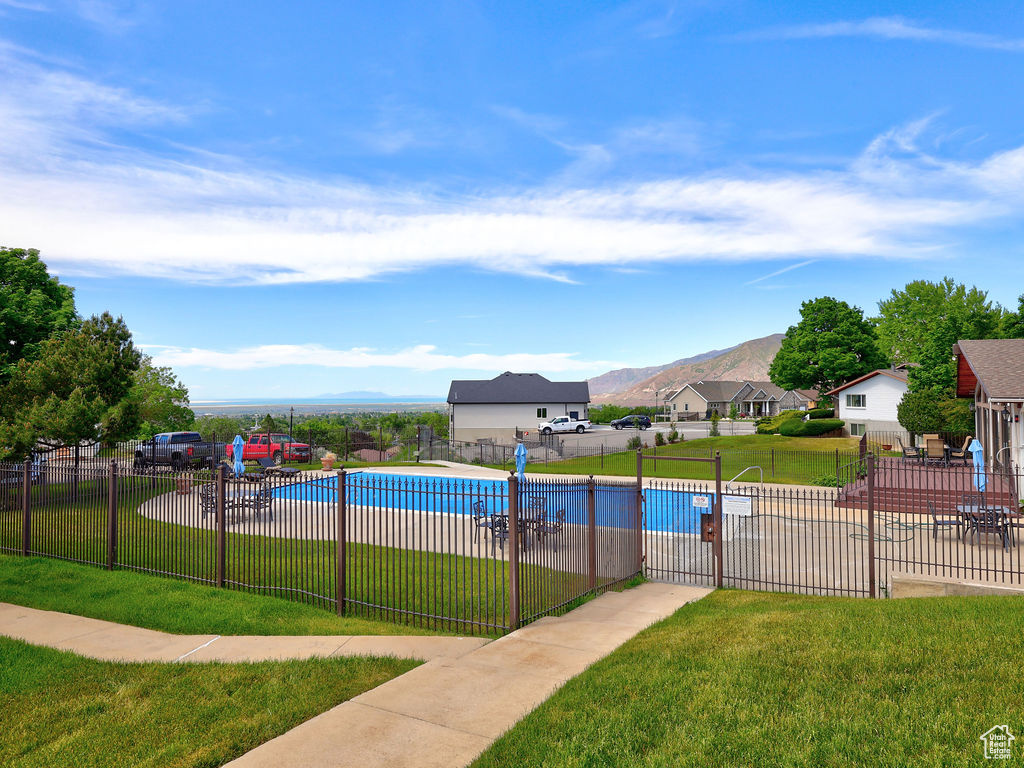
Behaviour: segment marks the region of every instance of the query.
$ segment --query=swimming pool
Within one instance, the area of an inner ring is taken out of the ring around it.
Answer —
[[[349,504],[383,506],[419,511],[466,515],[474,513],[474,503],[482,500],[489,513],[504,513],[507,505],[508,483],[503,480],[451,478],[431,476],[357,472],[348,474],[346,497]],[[646,489],[644,493],[647,530],[660,532],[699,533],[700,513],[710,511],[714,503],[714,494],[652,489]],[[598,484],[596,517],[600,526],[630,527],[633,505],[633,490],[627,487]],[[559,484],[532,483],[528,480],[521,489],[525,495],[537,494],[547,497],[547,509],[565,509],[567,523],[586,524],[585,506],[579,502],[580,490]],[[330,504],[336,503],[337,480],[332,477],[306,480],[274,489],[276,498]]]

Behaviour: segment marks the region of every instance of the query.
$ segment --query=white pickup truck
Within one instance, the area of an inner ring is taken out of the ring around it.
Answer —
[[[571,432],[582,433],[591,427],[590,420],[572,420],[568,417],[558,417],[549,421],[541,423],[537,426],[542,435],[549,435],[555,432]]]

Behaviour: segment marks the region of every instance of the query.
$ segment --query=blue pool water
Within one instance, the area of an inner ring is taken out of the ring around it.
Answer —
[[[475,480],[376,473],[350,473],[346,489],[347,502],[358,506],[366,503],[412,510],[464,515],[474,513],[474,502],[483,501],[487,512],[504,512],[507,504],[507,482],[500,480]],[[714,502],[714,494],[701,494],[648,488],[644,492],[647,529],[655,531],[695,533],[699,531],[700,513],[709,511]],[[628,527],[633,492],[630,488],[599,485],[597,513],[598,526]],[[333,477],[303,481],[278,488],[273,493],[278,498],[334,504],[336,500],[336,481]],[[585,507],[579,499],[580,491],[561,490],[556,486],[540,486],[535,491],[547,496],[547,509],[566,509],[568,523],[585,524]],[[523,490],[525,497],[532,493],[528,481]]]

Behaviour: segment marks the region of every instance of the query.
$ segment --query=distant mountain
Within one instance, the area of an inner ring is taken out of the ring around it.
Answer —
[[[622,392],[643,381],[667,369],[699,363],[732,351],[736,347],[731,347],[726,349],[710,351],[662,365],[637,368],[626,368],[614,370],[595,377],[588,380],[592,397],[596,395],[604,395]]]
[[[747,341],[716,355],[692,362],[683,361],[680,365],[672,364],[618,392],[595,394],[595,387],[591,385],[593,403],[612,403],[630,405],[654,405],[657,397],[664,398],[670,390],[677,389],[689,382],[700,380],[747,380],[768,381],[768,369],[781,344],[783,334],[772,335]]]

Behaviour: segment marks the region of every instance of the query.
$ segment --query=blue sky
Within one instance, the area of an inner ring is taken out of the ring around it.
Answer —
[[[906,3],[598,2],[541,6],[534,3],[122,2],[99,0],[0,0],[0,232],[3,244],[39,248],[52,268],[75,287],[81,312],[119,312],[155,360],[173,366],[196,400],[234,397],[303,397],[368,388],[396,394],[443,394],[451,378],[484,378],[510,368],[574,380],[617,367],[655,364],[783,330],[798,319],[800,301],[829,293],[867,309],[908,280],[952,275],[1011,307],[1024,289],[1024,101],[1024,17],[1017,3]]]

